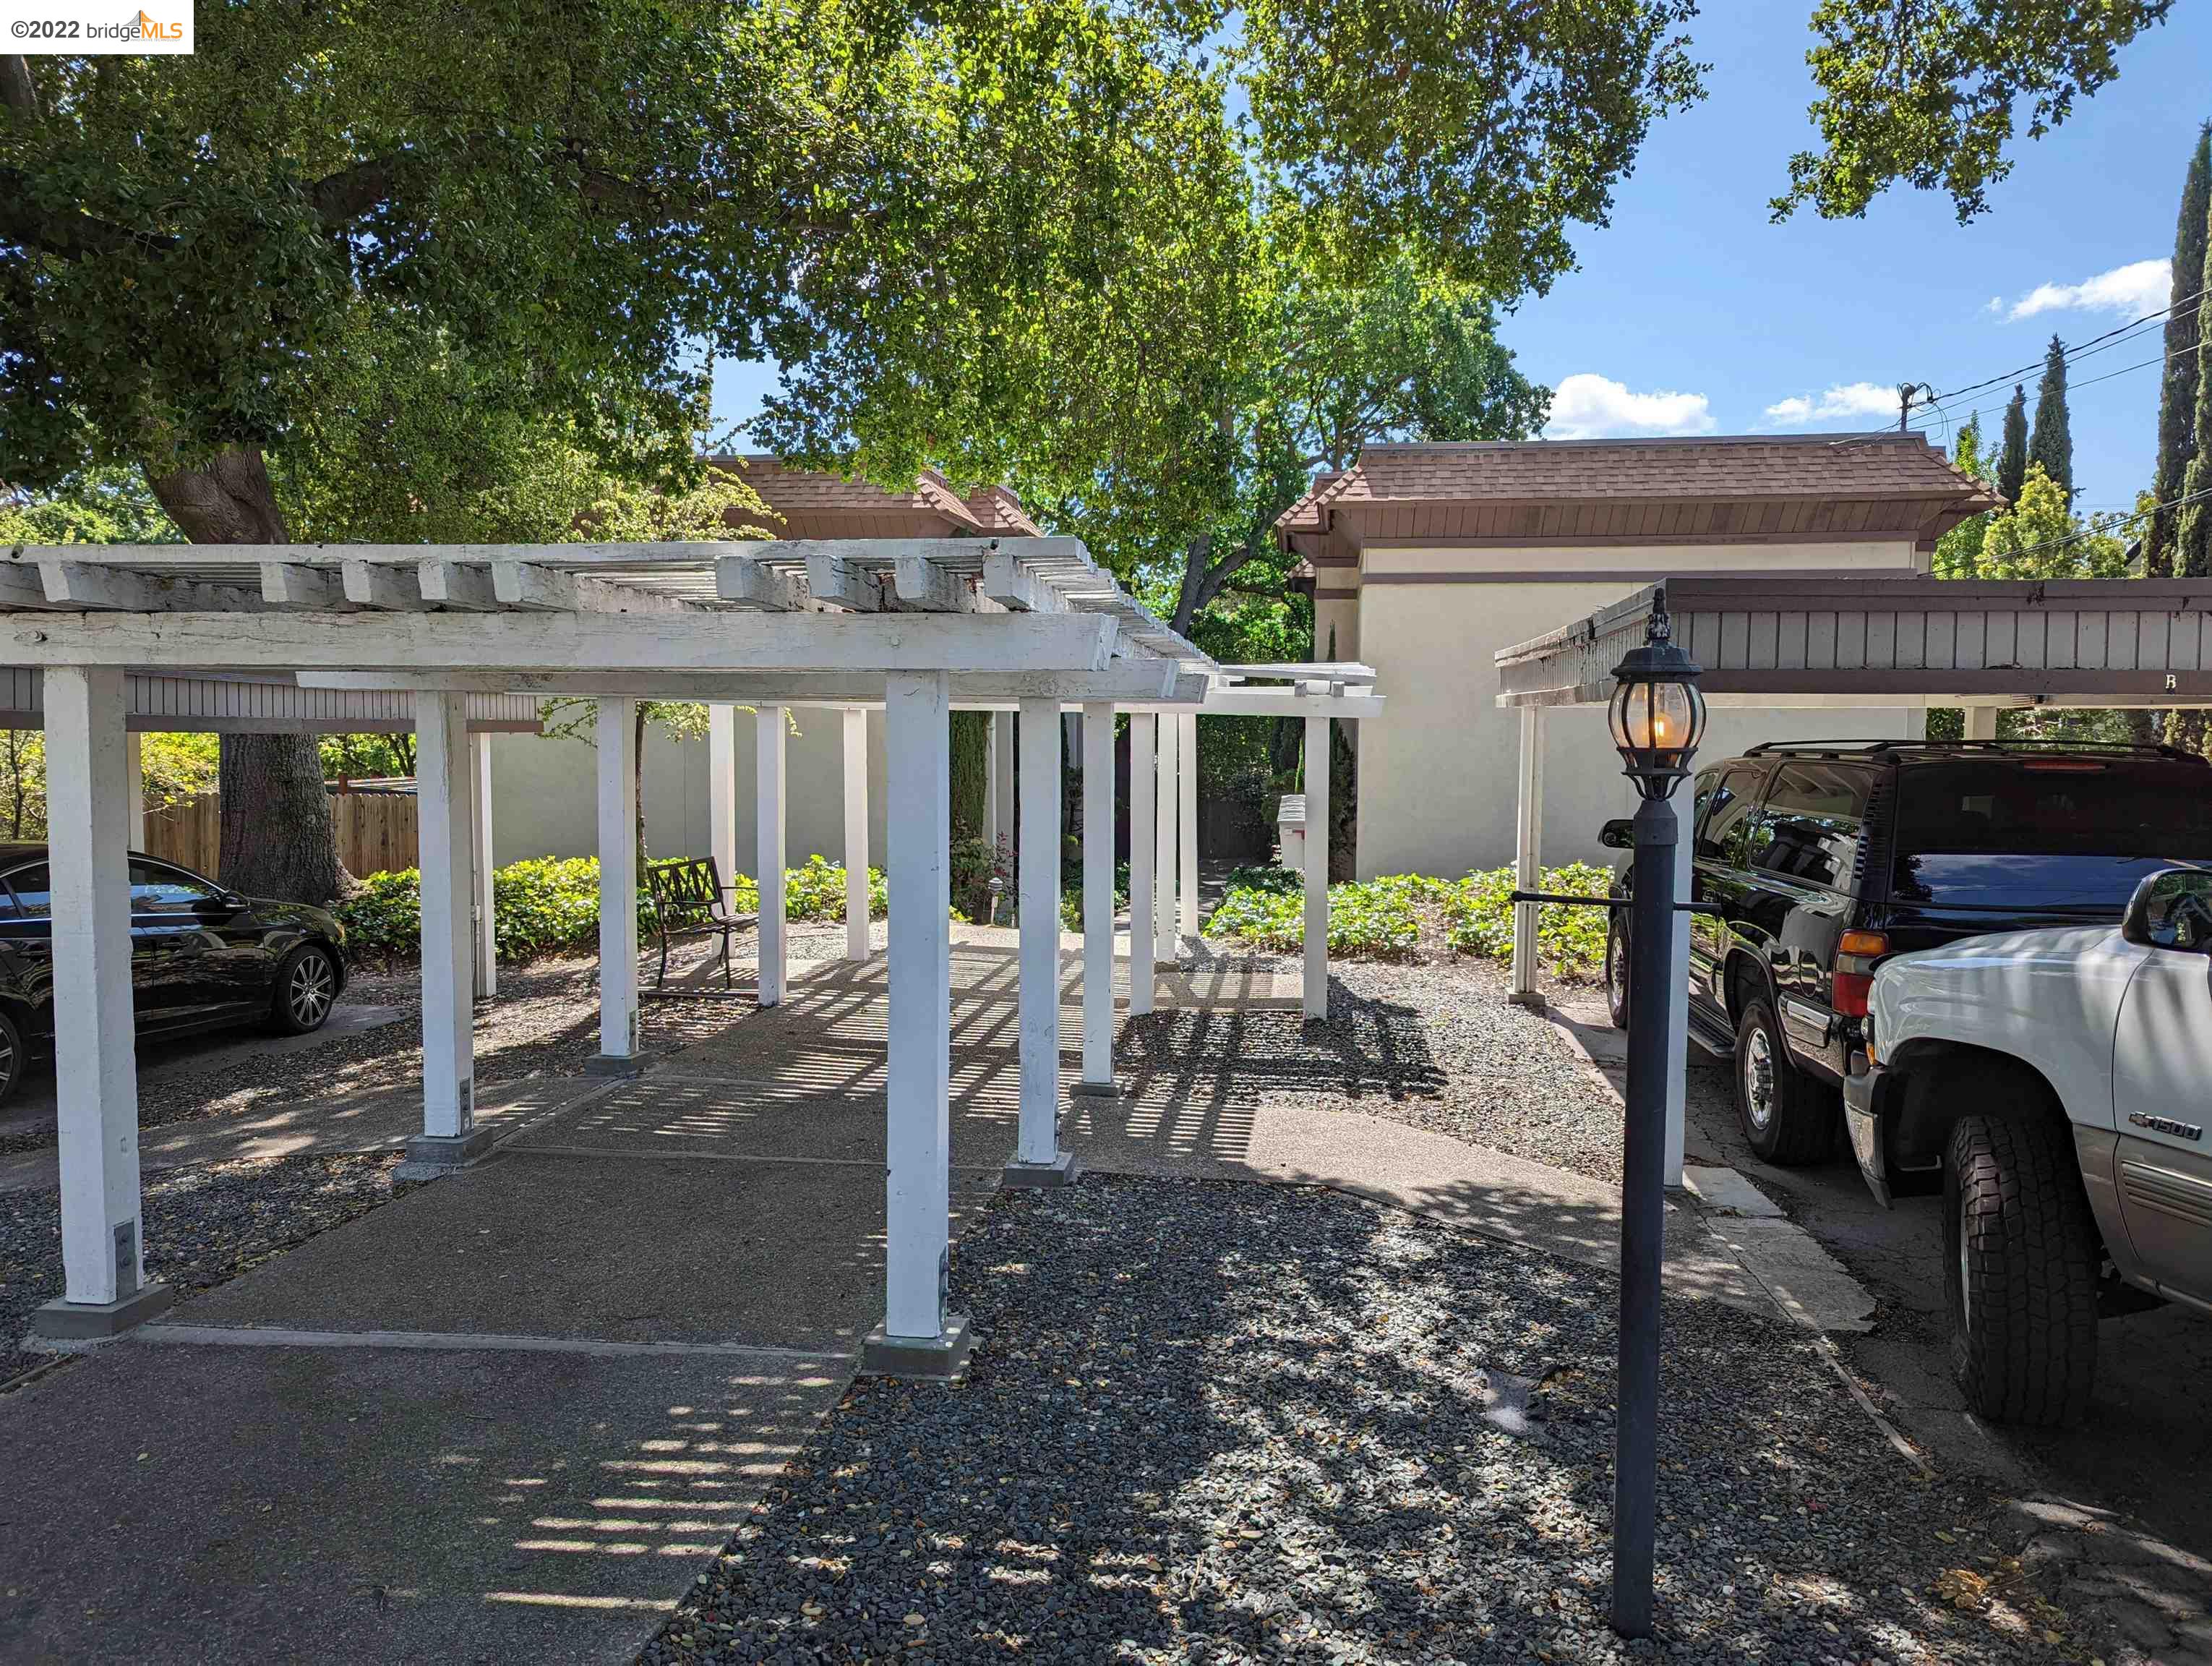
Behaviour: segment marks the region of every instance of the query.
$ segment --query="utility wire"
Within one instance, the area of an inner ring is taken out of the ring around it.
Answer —
[[[2008,552],[2008,558],[2067,546],[2097,537],[2115,535],[2117,529],[2148,518],[2163,510],[2181,507],[2212,497],[2212,487],[2166,502],[2144,507],[2098,524],[2092,525],[2077,532]]]
[[[2177,309],[2201,300],[2209,289],[2201,288],[2197,292],[2145,315],[2092,337],[2077,345],[2061,344],[2069,362],[2105,342],[2161,319]],[[1940,399],[1954,398],[2022,377],[2040,368],[2045,361],[2039,360],[1980,381],[1948,390],[1936,397]]]

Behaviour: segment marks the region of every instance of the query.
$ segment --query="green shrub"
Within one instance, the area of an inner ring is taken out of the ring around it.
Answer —
[[[495,939],[500,960],[518,963],[545,953],[585,951],[598,944],[599,867],[596,857],[526,859],[494,871]],[[354,895],[332,906],[347,932],[349,950],[358,958],[413,959],[420,957],[420,872],[410,869],[367,875]],[[803,868],[786,870],[787,917],[796,923],[843,921],[845,870],[815,854]],[[739,873],[730,879],[732,907],[739,913],[757,912],[760,898],[754,879]],[[870,868],[871,917],[883,917],[888,910],[883,871]],[[651,937],[659,927],[650,892],[641,889],[638,907],[641,939]]]
[[[1506,899],[1515,886],[1512,867],[1474,873],[1449,890],[1443,903],[1447,942],[1456,952],[1500,960],[1510,959],[1514,939],[1514,908]],[[1538,909],[1538,959],[1562,977],[1592,977],[1601,971],[1608,915],[1607,909],[1547,903]],[[1579,862],[1543,871],[1538,889],[1555,894],[1605,896],[1610,889],[1613,875],[1606,869]]]
[[[1060,902],[1060,913],[1063,930],[1080,933],[1085,928],[1083,912],[1084,891],[1080,884],[1063,881]],[[1127,869],[1124,864],[1120,871],[1119,880],[1115,888],[1115,908],[1118,911],[1127,908]]]
[[[1329,889],[1329,951],[1334,956],[1403,959],[1420,945],[1425,909],[1433,909],[1440,919],[1446,945],[1458,952],[1495,959],[1510,958],[1515,912],[1506,899],[1515,885],[1510,867],[1469,874],[1457,882],[1413,873],[1334,885]],[[1206,927],[1206,934],[1268,952],[1291,953],[1304,945],[1304,904],[1300,877],[1282,868],[1239,868]],[[1601,970],[1607,915],[1604,909],[1551,903],[1539,909],[1539,959],[1559,976],[1593,976]],[[1560,894],[1604,896],[1613,877],[1604,869],[1577,862],[1544,872],[1540,889]]]
[[[1412,955],[1419,945],[1420,921],[1413,902],[1417,891],[1395,879],[1365,882],[1344,882],[1328,888],[1330,953],[1364,958],[1401,958]],[[1232,885],[1206,923],[1206,933],[1273,952],[1292,952],[1303,946],[1304,904],[1302,891],[1285,890],[1272,878],[1261,885]],[[1282,874],[1287,870],[1259,870],[1261,873]]]

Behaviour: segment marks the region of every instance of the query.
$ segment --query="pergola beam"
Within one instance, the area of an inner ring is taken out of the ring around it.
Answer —
[[[603,674],[647,673],[679,681],[685,672],[788,673],[934,672],[959,673],[1097,672],[1109,668],[1115,623],[1100,616],[906,615],[866,619],[744,612],[647,615],[505,613],[464,617],[438,613],[373,612],[320,616],[262,612],[249,632],[224,615],[27,615],[0,623],[0,658],[24,665],[82,664],[156,670],[493,672],[504,688],[515,686],[514,672],[579,678],[578,667],[597,667]],[[349,595],[356,571],[390,580],[389,569],[349,565]]]
[[[745,672],[691,672],[680,674],[562,671],[523,672],[353,672],[311,671],[300,672],[301,687],[349,690],[438,690],[587,697],[684,698],[715,702],[753,704],[763,701],[798,706],[880,706],[884,697],[884,676],[863,673]],[[1170,661],[1117,660],[1105,671],[954,674],[951,700],[955,708],[1012,710],[1024,698],[1057,696],[1070,708],[1101,699],[1130,709],[1164,710],[1194,706],[1206,694],[1203,677],[1180,672]]]

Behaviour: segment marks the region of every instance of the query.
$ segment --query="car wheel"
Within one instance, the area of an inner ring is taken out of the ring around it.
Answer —
[[[1954,1124],[1944,1165],[1946,1262],[1954,1374],[1972,1410],[1996,1420],[2045,1426],[2074,1424],[2087,1414],[2094,1381],[2098,1319],[2096,1246],[2071,1140],[2057,1125],[2040,1119],[1969,1116]]]
[[[1796,1067],[1788,1053],[1771,1002],[1762,994],[1747,1004],[1738,1027],[1735,1051],[1735,1095],[1741,1125],[1755,1153],[1762,1159],[1785,1167],[1820,1161],[1829,1154],[1837,1112],[1832,1098]]]
[[[270,1022],[278,1033],[295,1035],[318,1031],[326,1020],[336,999],[339,983],[336,964],[328,952],[318,945],[306,945],[294,950],[278,967]]]
[[[25,1050],[18,1026],[4,1012],[0,1012],[0,1104],[12,1098],[21,1079],[25,1061]]]
[[[1621,910],[1613,910],[1617,918],[1608,926],[1604,966],[1610,1021],[1614,1028],[1626,1031],[1629,1025],[1629,991],[1630,982],[1629,945],[1626,930],[1618,917]]]

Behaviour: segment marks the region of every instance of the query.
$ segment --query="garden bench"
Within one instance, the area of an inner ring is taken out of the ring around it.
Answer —
[[[720,936],[726,986],[732,983],[730,939],[734,932],[757,923],[757,915],[738,915],[724,905],[731,890],[723,885],[713,858],[647,862],[646,868],[647,884],[654,908],[660,945],[660,958],[655,988],[665,982],[670,942],[674,936]]]

